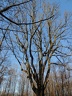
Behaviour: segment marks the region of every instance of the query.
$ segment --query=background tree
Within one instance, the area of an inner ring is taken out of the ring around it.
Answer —
[[[7,65],[9,65],[8,62],[9,64],[8,60],[9,62],[8,57],[8,50],[6,50],[7,46],[6,48],[5,38],[6,40],[6,32],[8,31],[4,30],[6,31],[0,30],[0,86],[4,78],[5,74],[7,74],[8,70],[8,69]],[[6,63],[7,63],[8,64],[6,64]]]

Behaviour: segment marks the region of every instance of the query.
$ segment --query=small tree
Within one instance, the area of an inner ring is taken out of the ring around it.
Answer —
[[[8,69],[6,65],[6,63],[8,60],[6,59],[8,59],[7,55],[8,51],[6,50],[5,49],[5,36],[7,31],[0,30],[0,86],[4,78],[4,76],[7,72],[7,68]]]

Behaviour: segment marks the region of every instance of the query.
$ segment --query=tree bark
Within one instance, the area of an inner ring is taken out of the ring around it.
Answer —
[[[36,94],[36,96],[44,96],[44,87],[40,87],[42,88],[38,88],[38,90]]]

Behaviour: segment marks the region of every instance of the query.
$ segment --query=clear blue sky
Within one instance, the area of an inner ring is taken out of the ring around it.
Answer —
[[[63,14],[64,11],[67,11],[72,12],[72,0],[48,0],[46,1],[54,2],[58,3],[60,6],[60,10]]]
[[[63,13],[65,11],[67,11],[72,12],[72,0],[52,0],[54,3],[54,1],[59,2],[61,11]]]

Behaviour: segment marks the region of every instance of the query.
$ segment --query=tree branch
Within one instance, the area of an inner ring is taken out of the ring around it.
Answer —
[[[19,6],[26,3],[30,2],[32,0],[27,0],[29,1],[25,1],[23,2],[18,4],[14,4],[6,7],[4,9],[0,10],[0,13],[4,12],[14,7]]]
[[[36,21],[31,23],[19,23],[12,20],[3,14],[1,12],[0,15],[4,17],[6,19],[12,23],[16,25],[29,25],[41,22],[48,20],[54,17],[54,15],[49,17],[49,18],[38,20],[40,21]]]
[[[44,90],[46,88],[48,81],[48,79],[50,71],[50,67],[51,63],[50,64],[50,59],[48,57],[48,68],[47,72],[44,83]]]

